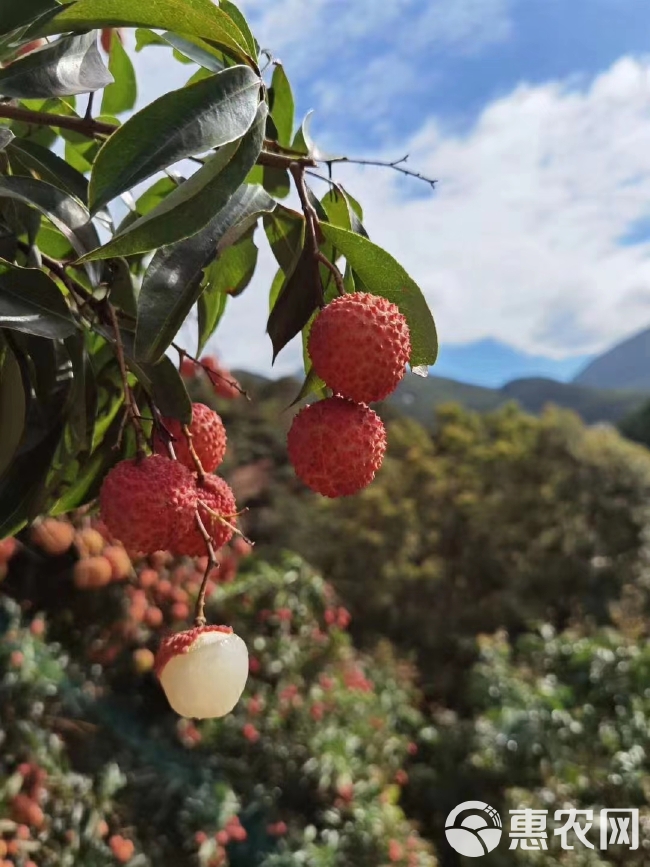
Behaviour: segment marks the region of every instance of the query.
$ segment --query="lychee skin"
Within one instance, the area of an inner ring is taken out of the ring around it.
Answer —
[[[212,541],[213,547],[217,550],[229,542],[233,535],[232,526],[235,522],[237,509],[234,493],[225,480],[217,476],[207,475],[203,481],[196,482],[196,494],[200,518]],[[176,534],[170,547],[175,554],[193,557],[206,555],[206,543],[193,516],[190,528]],[[222,517],[224,521],[220,520],[218,516]]]
[[[120,462],[106,475],[100,494],[101,518],[111,534],[123,544],[129,554],[150,554],[156,551],[170,549],[170,543],[175,536],[187,532],[193,524],[196,507],[196,484],[192,473],[178,461],[173,461],[158,455],[154,455],[141,460],[133,459]]]
[[[314,370],[334,393],[360,403],[369,403],[382,400],[393,392],[403,377],[411,352],[410,334],[407,321],[396,305],[382,297],[366,293],[353,293],[338,297],[325,307],[314,320],[309,336],[308,349]]]
[[[223,461],[227,442],[226,431],[220,416],[210,408],[201,403],[192,403],[192,421],[189,427],[192,438],[192,445],[204,471],[211,474]],[[177,460],[193,472],[198,469],[191,455],[187,439],[183,431],[181,422],[172,418],[163,418],[163,423],[173,438],[172,442]],[[156,453],[166,457],[168,453],[165,442],[157,431],[154,435],[154,449]]]
[[[386,434],[384,426],[378,415],[368,407],[340,397],[332,397],[312,404],[304,408],[295,416],[288,435],[288,451],[290,460],[298,476],[306,485],[324,496],[333,498],[355,494],[370,483],[381,465],[386,448]]]
[[[171,635],[163,640],[156,655],[155,670],[172,708],[183,717],[199,719],[221,717],[230,712],[241,696],[248,676],[248,652],[244,641],[227,626],[203,626]]]

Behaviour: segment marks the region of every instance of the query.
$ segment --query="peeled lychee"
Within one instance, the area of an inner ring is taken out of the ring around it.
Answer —
[[[395,304],[382,297],[366,293],[353,293],[338,297],[324,308],[314,320],[309,337],[308,347],[314,370],[334,393],[362,404],[382,400],[393,392],[403,377],[411,351],[410,333],[406,319]]]
[[[178,461],[172,461],[157,454],[140,460],[136,459],[122,461],[111,470],[104,480],[100,494],[101,517],[111,534],[122,543],[130,554],[145,553],[168,549],[173,536],[188,532],[193,525],[196,506],[196,485],[192,473]]]
[[[189,718],[212,718],[224,716],[232,710],[242,694],[248,675],[248,653],[244,641],[227,626],[204,626],[170,635],[162,641],[156,657],[155,670],[171,706],[179,715]]]
[[[381,465],[386,447],[386,435],[384,426],[378,415],[368,407],[339,397],[333,397],[312,404],[302,409],[295,417],[288,435],[288,446],[289,458],[299,478],[307,485],[318,493],[331,498],[354,494],[370,483]]]
[[[234,495],[229,485],[220,477],[207,475],[204,480],[196,484],[196,493],[200,518],[211,539],[215,549],[219,549],[230,541],[233,535],[233,525],[236,520],[237,509]],[[188,530],[175,535],[171,548],[177,555],[198,556],[206,554],[206,543],[194,519]]]
[[[222,463],[226,449],[226,433],[222,420],[218,414],[202,403],[194,403],[192,409],[192,421],[189,427],[192,438],[192,445],[201,464],[203,469],[207,473],[211,473]],[[172,442],[177,460],[194,472],[197,468],[190,451],[187,439],[182,429],[182,425],[178,420],[171,418],[164,418],[163,423],[173,438]],[[157,453],[166,456],[167,452],[166,445],[159,433],[154,434],[154,448]]]

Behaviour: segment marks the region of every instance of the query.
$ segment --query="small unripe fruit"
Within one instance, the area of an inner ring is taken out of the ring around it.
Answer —
[[[240,698],[246,683],[248,672],[248,652],[245,644],[239,636],[235,635],[230,627],[220,626],[204,626],[171,635],[162,641],[156,659],[156,672],[171,706],[180,716],[199,719],[220,717],[229,713]]]
[[[74,541],[75,531],[71,524],[65,521],[60,521],[53,518],[46,518],[33,526],[30,532],[30,536],[33,543],[52,556],[60,556],[70,549]]]
[[[173,536],[188,531],[193,524],[196,505],[196,485],[191,472],[178,461],[172,461],[157,454],[139,461],[135,459],[122,461],[109,472],[103,483],[100,494],[101,516],[111,534],[121,541],[129,553],[151,553],[169,548]]]
[[[370,408],[339,397],[333,397],[315,403],[302,409],[295,417],[288,435],[288,446],[289,458],[299,478],[312,489],[325,496],[332,498],[354,494],[368,485],[381,465],[386,448],[386,434],[384,426],[378,415]]]
[[[42,827],[44,823],[44,813],[40,806],[31,798],[24,794],[18,794],[11,800],[11,813],[13,818],[16,822],[25,824],[38,829]]]
[[[226,449],[226,432],[220,416],[210,408],[201,403],[194,403],[192,409],[192,422],[189,426],[193,447],[205,473],[211,473],[222,463]],[[177,460],[194,472],[198,469],[191,454],[188,442],[182,428],[182,424],[176,419],[164,418],[163,423],[173,438],[172,442]],[[154,450],[161,455],[167,455],[166,445],[161,435],[157,431],[154,436]]]
[[[131,574],[132,568],[131,560],[124,548],[118,545],[113,545],[103,548],[103,556],[110,562],[112,569],[112,581],[124,581]]]
[[[309,336],[308,347],[314,370],[335,393],[359,403],[367,403],[382,400],[394,391],[404,375],[411,351],[410,333],[406,319],[395,304],[382,297],[366,293],[354,293],[338,297],[324,308],[314,320]]]
[[[139,648],[134,651],[133,656],[134,667],[139,674],[144,674],[154,669],[155,659],[153,652],[146,648]]]
[[[144,618],[145,622],[149,627],[154,629],[160,627],[164,621],[163,613],[159,607],[151,606],[146,611]]]
[[[225,480],[217,476],[206,476],[202,483],[198,483],[196,488],[199,514],[205,528],[210,536],[215,549],[219,549],[230,541],[233,535],[233,525],[236,520],[237,508],[233,492]],[[178,555],[201,556],[207,551],[205,542],[194,519],[189,531],[176,537],[173,544],[173,549]]]
[[[75,543],[81,552],[93,556],[101,554],[105,545],[105,541],[100,532],[92,528],[87,528],[79,531],[76,535]]]
[[[98,588],[106,586],[111,582],[112,574],[112,567],[110,562],[105,556],[94,556],[78,561],[75,565],[73,571],[73,580],[78,589]]]

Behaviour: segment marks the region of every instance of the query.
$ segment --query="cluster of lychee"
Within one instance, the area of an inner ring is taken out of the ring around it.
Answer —
[[[100,494],[100,514],[107,531],[133,555],[167,551],[175,555],[195,557],[206,554],[208,541],[216,551],[233,537],[238,514],[234,494],[225,480],[212,474],[222,463],[226,448],[226,433],[221,418],[206,405],[194,403],[191,423],[186,430],[176,419],[165,418],[153,438],[154,455],[121,461],[105,477]],[[227,627],[198,626],[194,629],[178,633],[162,640],[156,663],[156,672],[172,707],[182,715],[198,718],[221,716],[232,710],[245,686],[248,670],[247,646]]]
[[[211,355],[202,357],[199,362],[185,356],[181,364],[181,375],[186,379],[207,378],[216,396],[226,399],[234,399],[242,395],[243,391],[239,383],[228,369],[224,367],[216,356]]]
[[[303,408],[295,417],[288,435],[289,457],[299,478],[316,492],[331,498],[355,494],[371,482],[382,463],[386,448],[386,432],[380,417],[369,407],[370,403],[383,400],[393,392],[403,378],[412,351],[408,322],[396,305],[382,297],[362,292],[341,295],[325,307],[315,318],[308,338],[308,349],[314,371],[334,395]]]

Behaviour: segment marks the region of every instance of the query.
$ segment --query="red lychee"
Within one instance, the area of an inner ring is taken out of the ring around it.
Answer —
[[[199,514],[205,528],[211,537],[214,548],[218,549],[229,542],[233,534],[233,525],[236,520],[237,508],[233,492],[227,483],[220,477],[207,475],[202,483],[197,483],[196,490]],[[177,555],[200,556],[206,552],[206,544],[194,519],[188,530],[175,536],[171,547]]]
[[[288,435],[288,447],[289,457],[296,473],[303,482],[318,493],[331,498],[354,494],[370,483],[381,465],[386,447],[386,434],[384,426],[378,415],[370,408],[339,397],[333,397],[320,401],[302,409],[295,417]]]
[[[226,433],[222,420],[218,414],[202,403],[194,403],[192,409],[192,421],[189,427],[192,438],[192,445],[205,473],[211,473],[222,463],[226,449]],[[171,418],[164,418],[163,423],[173,438],[172,442],[178,461],[194,472],[197,468],[190,451],[187,439],[182,429],[182,425],[178,420]],[[167,449],[162,437],[157,431],[154,436],[154,449],[159,455],[167,456]]]
[[[406,319],[395,304],[382,297],[366,293],[354,293],[338,297],[324,308],[314,320],[309,337],[308,347],[314,370],[333,392],[359,403],[367,403],[382,400],[393,392],[403,377],[411,351],[410,333]]]
[[[173,535],[189,531],[193,523],[196,506],[196,485],[192,473],[179,462],[155,455],[141,460],[134,459],[122,461],[111,470],[104,480],[100,494],[101,517],[112,535],[121,542],[130,554],[145,553],[168,549]]]
[[[177,633],[167,637],[162,641],[156,656],[155,670],[171,706],[181,716],[200,719],[224,716],[231,711],[241,696],[248,676],[248,654],[245,642],[227,626],[204,626]]]

